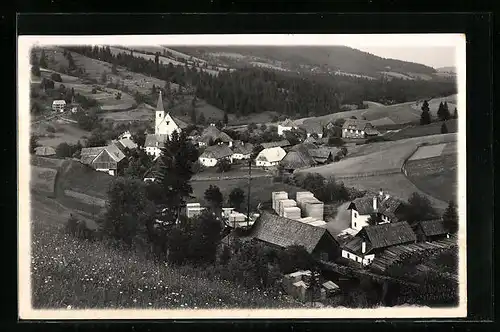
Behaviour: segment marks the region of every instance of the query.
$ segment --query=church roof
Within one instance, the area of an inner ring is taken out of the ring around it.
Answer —
[[[157,102],[156,111],[164,111],[163,103],[162,98],[161,92],[160,90],[158,100]]]

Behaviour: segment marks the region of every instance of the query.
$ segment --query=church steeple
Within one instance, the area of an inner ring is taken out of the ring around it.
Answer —
[[[160,125],[163,121],[165,117],[165,114],[162,99],[161,92],[160,90],[157,103],[155,121],[155,134],[160,134],[160,130],[161,131],[159,127]]]
[[[162,100],[162,96],[161,91],[159,91],[159,95],[157,103],[156,111],[158,112],[159,111],[164,112],[164,109]]]

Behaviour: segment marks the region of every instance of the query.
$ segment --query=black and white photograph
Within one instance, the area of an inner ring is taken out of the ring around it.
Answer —
[[[22,319],[295,318],[419,318],[466,317],[466,170],[465,35],[455,34],[353,34],[349,35],[252,35],[22,36],[18,37],[19,313]]]

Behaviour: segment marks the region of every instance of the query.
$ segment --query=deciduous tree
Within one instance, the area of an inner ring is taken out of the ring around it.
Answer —
[[[229,204],[237,210],[239,211],[245,199],[245,194],[243,190],[241,188],[237,187],[232,190],[229,195]]]

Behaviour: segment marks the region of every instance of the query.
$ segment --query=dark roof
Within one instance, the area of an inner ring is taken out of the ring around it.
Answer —
[[[434,219],[436,220],[432,220],[420,221],[419,223],[422,230],[425,236],[429,236],[442,235],[449,233],[442,219]]]
[[[146,135],[145,143],[145,147],[154,147],[159,146],[157,147],[162,148],[166,139],[167,139],[168,135],[156,134],[150,134]]]
[[[216,126],[211,125],[204,129],[200,136],[199,141],[207,144],[211,141],[210,140],[214,141],[219,140],[225,143],[232,142],[233,140],[230,136],[223,132],[219,130]]]
[[[253,144],[249,143],[242,143],[234,144],[233,142],[233,152],[235,153],[244,154],[242,155],[250,154],[253,152],[253,148],[254,148]]]
[[[263,212],[253,225],[251,235],[255,239],[284,248],[294,245],[303,246],[311,254],[318,244],[321,238],[326,234],[331,237],[326,228],[318,227],[310,225],[294,220],[286,218],[267,212]]]
[[[291,147],[290,151],[297,151],[304,152],[319,148],[315,144],[303,142],[303,143],[298,144]]]
[[[363,240],[361,237],[356,237],[356,235],[353,239],[346,243],[346,244],[342,247],[353,253],[361,253],[361,248]]]
[[[368,194],[362,197],[354,199],[347,209],[353,208],[362,215],[367,215],[376,212],[383,214],[391,218],[396,218],[395,211],[404,203],[397,198],[390,196],[386,199],[385,196],[375,195],[368,195]],[[373,196],[377,197],[377,212],[373,208]]]
[[[283,168],[288,169],[297,169],[301,168],[314,166],[316,163],[312,157],[308,154],[297,151],[290,151],[279,163]]]
[[[308,151],[311,156],[312,157],[316,159],[327,159],[330,155],[333,157],[341,150],[337,148],[329,148],[321,147],[323,148],[312,149]]]
[[[279,124],[283,127],[293,127],[291,128],[297,127],[297,126],[294,121],[290,119],[287,119],[282,122]]]
[[[222,145],[218,145],[208,146],[200,157],[201,158],[211,158],[218,159],[225,158],[230,156],[234,153],[233,152],[228,146],[221,144]]]
[[[291,145],[289,144],[291,143],[287,140],[280,140],[282,141],[270,142],[266,143],[262,143],[260,144],[264,149],[276,147],[283,147]]]
[[[416,240],[416,236],[411,227],[405,220],[400,222],[388,223],[364,227],[356,236],[366,237],[367,243],[367,252],[373,249],[378,249],[406,243],[415,242]]]
[[[299,127],[303,129],[308,133],[312,134],[313,133],[319,134],[323,134],[323,124],[316,120],[311,120],[313,121],[304,121]]]
[[[306,138],[303,142],[304,143],[313,144],[317,143],[317,141],[314,137],[310,136]]]
[[[184,129],[188,127],[188,124],[187,123],[183,121],[178,118],[171,115],[171,117],[177,125],[179,128]]]
[[[346,119],[345,123],[343,124],[342,129],[364,130],[367,126],[368,125],[372,126],[370,122],[366,120],[354,119]]]

